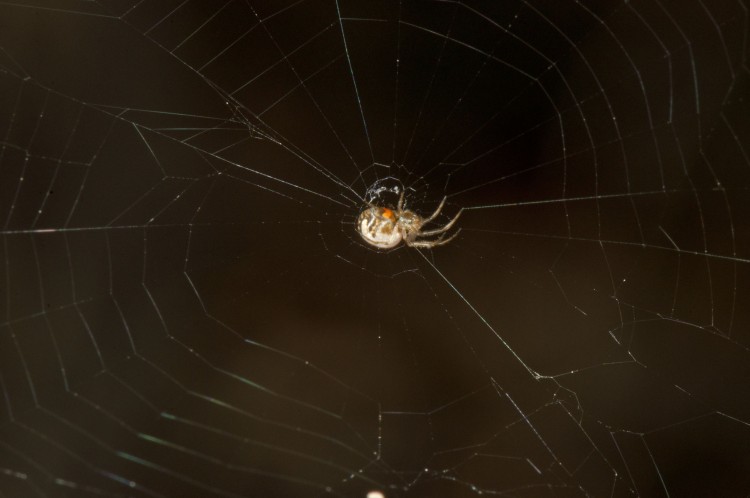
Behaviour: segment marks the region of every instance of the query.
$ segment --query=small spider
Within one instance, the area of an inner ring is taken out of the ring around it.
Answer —
[[[446,239],[444,233],[451,229],[461,214],[462,209],[444,226],[436,229],[423,231],[423,226],[433,221],[440,213],[448,197],[443,198],[436,210],[428,218],[423,218],[414,212],[404,208],[404,193],[401,192],[396,211],[383,207],[371,206],[363,211],[359,216],[357,223],[359,233],[367,243],[381,249],[391,249],[403,241],[408,247],[425,248],[432,248],[446,244],[455,238],[459,233],[460,229]],[[422,237],[427,237],[440,234],[435,240],[417,240]]]

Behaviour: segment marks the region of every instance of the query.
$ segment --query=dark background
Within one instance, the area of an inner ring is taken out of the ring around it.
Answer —
[[[748,496],[750,489],[750,126],[748,96],[748,6],[743,0],[525,1],[77,1],[0,2],[0,497],[165,496],[362,497],[376,488],[388,497]],[[426,217],[447,195],[441,225],[462,208],[459,238],[433,251],[402,247],[383,252],[366,245],[354,225],[368,187],[383,179],[404,184],[408,206]]]

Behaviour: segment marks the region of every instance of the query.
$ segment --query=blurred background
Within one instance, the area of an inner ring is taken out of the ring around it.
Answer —
[[[387,497],[747,496],[750,491],[750,114],[748,78],[748,5],[744,0],[520,1],[209,0],[36,0],[0,4],[0,497],[319,497],[363,497],[375,490]],[[446,198],[436,229],[461,211],[458,237],[442,248],[377,250],[359,236],[354,223],[374,190],[383,185],[404,191],[407,208],[427,217]]]

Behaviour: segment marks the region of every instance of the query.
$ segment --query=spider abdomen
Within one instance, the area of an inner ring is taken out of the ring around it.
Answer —
[[[382,249],[388,249],[397,246],[402,240],[402,235],[397,227],[396,218],[393,212],[385,208],[371,207],[362,211],[357,222],[360,234],[367,243]]]

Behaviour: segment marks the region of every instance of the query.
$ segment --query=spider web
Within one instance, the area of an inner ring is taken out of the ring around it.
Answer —
[[[748,6],[744,0],[514,1],[110,1],[0,1],[0,497],[57,496],[364,496],[377,489],[387,497],[562,496],[746,496],[750,489],[750,298]],[[357,235],[354,224],[369,189],[379,182],[401,182],[409,209],[427,217],[447,197],[436,229],[462,209],[459,238],[433,251],[403,247],[378,252]]]

